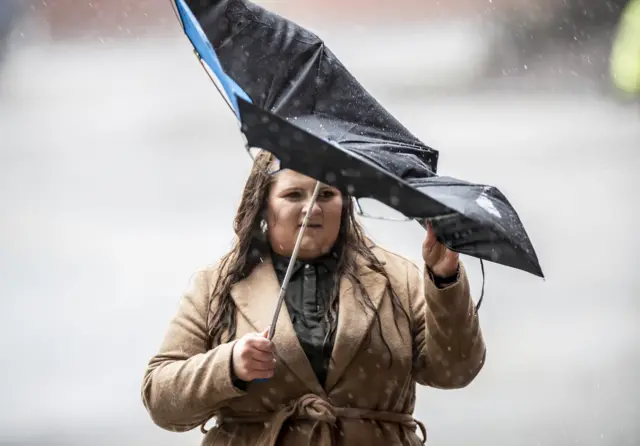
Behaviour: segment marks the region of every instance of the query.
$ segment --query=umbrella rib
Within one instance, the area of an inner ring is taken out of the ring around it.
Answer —
[[[309,206],[299,232],[287,270],[281,286],[278,299],[272,321],[269,330],[268,339],[272,340],[275,334],[277,322],[288,285],[298,254],[301,244],[309,219],[312,210],[317,200],[320,190],[321,182],[317,180],[315,187]]]

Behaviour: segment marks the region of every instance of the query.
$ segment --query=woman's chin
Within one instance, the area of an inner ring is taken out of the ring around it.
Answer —
[[[302,259],[311,259],[319,257],[323,255],[328,251],[323,244],[318,241],[313,239],[309,239],[305,237],[302,242],[300,248],[298,256]]]

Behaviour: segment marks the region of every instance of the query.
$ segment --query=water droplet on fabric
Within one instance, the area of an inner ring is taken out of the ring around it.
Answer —
[[[327,174],[325,175],[326,181],[330,184],[334,184],[337,179],[337,177],[335,173],[333,172],[327,172]]]
[[[285,380],[287,383],[291,383],[295,381],[294,376],[290,374],[286,374],[288,375],[285,375]]]

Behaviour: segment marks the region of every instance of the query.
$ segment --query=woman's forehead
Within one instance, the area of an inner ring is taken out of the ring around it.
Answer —
[[[295,171],[288,169],[284,169],[276,174],[273,178],[274,181],[272,187],[276,189],[280,189],[292,187],[308,188],[313,189],[317,183],[316,179],[310,177]],[[328,187],[330,186],[323,184],[323,186]]]
[[[276,174],[274,177],[274,187],[284,187],[297,186],[301,187],[308,186],[315,187],[316,180],[312,178],[295,171],[288,169],[284,169]]]

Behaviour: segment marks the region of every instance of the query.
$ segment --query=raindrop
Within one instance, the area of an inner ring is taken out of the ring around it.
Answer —
[[[279,127],[277,123],[275,122],[272,123],[268,126],[270,127],[268,127],[271,132],[276,133],[279,131]]]
[[[349,195],[354,195],[356,190],[354,186],[350,184],[350,185],[347,186],[347,191]]]
[[[327,174],[325,176],[327,182],[331,184],[335,182],[337,178],[337,176],[332,172],[327,172]]]
[[[270,120],[269,116],[267,115],[262,115],[260,118],[261,122],[265,124],[269,122]]]
[[[285,381],[288,383],[290,383],[294,382],[294,378],[291,374],[287,374],[285,377]]]
[[[360,172],[356,169],[341,169],[341,172],[342,176],[348,177],[352,177],[356,178],[360,177]]]

